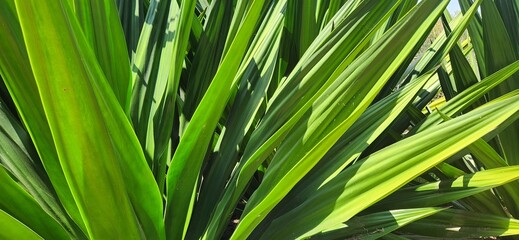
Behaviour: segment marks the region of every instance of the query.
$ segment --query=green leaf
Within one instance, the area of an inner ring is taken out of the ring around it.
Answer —
[[[468,25],[473,18],[480,4],[486,1],[480,0],[475,0],[471,7],[468,10],[461,20],[457,27],[449,34],[444,44],[442,44],[440,48],[434,54],[433,58],[427,64],[424,69],[426,71],[433,68],[439,63],[446,57],[453,47],[457,46],[458,41],[465,31]]]
[[[14,0],[10,0],[0,2],[0,26],[1,32],[11,33],[3,36],[0,44],[3,54],[0,54],[0,73],[9,92],[19,112],[21,119],[31,138],[37,151],[41,161],[58,196],[60,201],[73,220],[85,231],[85,227],[64,175],[49,128],[29,61],[15,7]]]
[[[519,110],[519,94],[507,99],[487,104],[469,113],[405,139],[369,156],[346,169],[334,179],[324,186],[312,197],[288,213],[273,221],[268,231],[279,236],[308,236],[327,228],[338,222],[346,221],[358,213],[396,190],[419,175],[457,152],[494,129]],[[298,228],[289,228],[279,224],[289,220]],[[321,223],[316,226],[316,221]]]
[[[258,22],[264,0],[254,0],[242,23],[212,82],[194,114],[192,119],[180,141],[176,151],[170,163],[176,167],[168,169],[167,178],[167,194],[166,215],[165,220],[168,227],[168,237],[175,238],[183,238],[190,218],[189,214],[191,207],[193,192],[199,176],[199,172],[206,152],[198,149],[207,149],[212,136],[212,133],[224,109],[231,92],[231,87],[234,79],[227,76],[234,76],[238,70],[240,64],[247,49],[246,43],[251,39],[255,26]]]
[[[519,23],[519,2],[515,1],[495,1],[496,6],[503,20],[504,25],[510,38],[512,42],[517,42],[519,39],[519,27],[518,29]],[[513,47],[515,48],[517,54],[519,54],[519,48],[514,43]]]
[[[515,219],[501,217],[469,211],[449,209],[426,218],[422,219],[403,227],[401,231],[416,233],[420,235],[445,238],[475,238],[499,236],[519,235],[519,220]]]
[[[397,24],[353,62],[325,91],[313,104],[312,109],[308,110],[303,118],[301,118],[278,149],[260,186],[249,200],[244,212],[245,216],[241,220],[233,235],[233,239],[246,237],[296,184],[305,175],[309,172],[370,104],[393,73],[406,58],[424,33],[428,32],[447,4],[447,2],[426,1],[419,5],[402,21]]]
[[[127,119],[104,75],[91,48],[83,34],[78,21],[67,2],[57,1],[42,6],[36,1],[15,1],[29,58],[48,123],[65,176],[85,224],[89,237],[96,238],[140,237],[142,234],[150,238],[163,239],[163,226],[160,195],[151,174],[147,169],[142,151]],[[113,228],[114,221],[118,223],[119,228]]]
[[[153,172],[161,193],[164,193],[166,169],[169,154],[168,150],[173,129],[175,104],[181,72],[189,37],[189,32],[194,15],[195,1],[184,1],[179,8],[176,1],[153,1],[148,12],[134,60],[133,77],[135,82],[133,90],[131,109],[131,117],[137,135],[145,153],[149,165]]]
[[[214,151],[215,156],[206,168],[207,173],[201,186],[193,214],[193,220],[188,232],[197,235],[201,235],[210,219],[208,217],[214,210],[221,194],[224,192],[227,181],[231,178],[231,174],[235,165],[239,159],[241,148],[247,140],[248,135],[255,127],[255,119],[261,117],[265,109],[261,107],[265,100],[267,90],[273,75],[276,60],[278,53],[283,15],[278,12],[283,5],[279,5],[270,9],[267,19],[259,28],[261,33],[256,36],[251,44],[247,59],[243,64],[246,68],[241,68],[238,81],[240,85],[226,123],[218,141],[218,145]]]
[[[293,22],[288,23],[289,29],[294,41],[293,43],[296,51],[297,56],[302,56],[311,44],[319,32],[319,27],[316,14],[318,1],[308,1],[288,0],[286,14],[290,16],[286,19]]]
[[[442,211],[442,208],[417,208],[415,209],[400,209],[374,213],[353,218],[345,223],[338,230],[324,231],[309,238],[313,240],[318,239],[326,240],[333,239],[377,239],[386,235],[410,223]]]
[[[400,235],[390,233],[386,235],[379,239],[388,240],[409,240],[409,238],[404,237]]]
[[[289,76],[278,88],[269,102],[267,111],[256,129],[253,133],[245,149],[244,154],[236,172],[228,186],[225,193],[220,202],[215,213],[212,217],[206,237],[210,239],[215,238],[218,230],[225,226],[225,221],[229,216],[252,177],[263,160],[270,155],[281,142],[289,131],[312,105],[312,104],[325,90],[357,56],[369,42],[370,38],[396,7],[397,1],[377,1],[373,2],[364,2],[357,8],[349,9],[351,5],[347,4],[343,6],[312,44]],[[363,27],[350,27],[358,24]]]
[[[94,52],[105,76],[120,104],[125,111],[129,111],[131,83],[130,66],[124,34],[118,14],[115,1],[109,1],[73,0],[75,11],[86,38]]]
[[[508,163],[487,143],[484,140],[480,139],[468,147],[468,149],[479,162],[481,162],[484,167],[488,169],[491,169],[508,166]],[[519,181],[515,181],[498,188],[497,190],[502,199],[504,205],[507,209],[514,217],[519,216],[519,206],[516,204],[519,200]]]
[[[442,91],[447,101],[451,99],[455,96],[457,95],[455,87],[452,80],[447,72],[444,65],[437,69],[439,70],[437,72]]]
[[[432,76],[432,72],[418,78],[403,89],[399,90],[369,107],[352,126],[326,154],[323,158],[292,190],[276,207],[262,223],[264,229],[273,219],[290,210],[293,206],[297,206],[313,195],[323,185],[335,177],[345,168],[357,159],[368,146],[373,143],[378,136],[384,132],[397,116],[399,116],[409,103],[423,86],[424,82],[428,80]],[[255,232],[260,231],[256,228]]]
[[[485,77],[489,75],[485,64],[483,64],[485,59],[484,52],[483,30],[481,17],[479,12],[476,12],[474,17],[467,27],[467,30],[469,34],[474,51],[478,63],[479,74],[481,78]],[[458,0],[463,13],[465,14],[472,4],[472,0]]]
[[[145,18],[146,13],[146,9],[143,0],[132,1],[122,0],[116,0],[116,3],[122,28],[125,34],[126,44],[128,48],[128,55],[133,63],[133,57],[136,51],[139,38]]]
[[[479,172],[472,174],[467,174],[454,179],[445,180],[432,183],[428,183],[416,186],[404,188],[399,190],[375,205],[369,210],[384,209],[407,208],[430,206],[437,206],[473,195],[519,179],[519,167],[516,166],[512,167],[508,167],[496,168]]]
[[[70,239],[72,236],[68,234],[62,226],[53,218],[45,212],[31,196],[8,175],[3,166],[0,165],[0,180],[3,184],[0,184],[0,191],[2,194],[0,197],[0,218],[8,224],[15,224],[10,220],[6,219],[6,213],[19,221],[45,239]],[[2,232],[10,229],[5,225],[0,225],[2,228]],[[21,228],[15,225],[14,228]]]
[[[480,82],[470,87],[452,99],[444,105],[438,108],[440,111],[449,116],[452,116],[459,113],[470,106],[484,95],[514,74],[519,70],[519,61],[516,61],[484,79]],[[439,113],[438,112],[434,112],[428,116],[426,120],[413,130],[413,132],[418,132],[431,126],[439,123],[443,121]]]
[[[0,238],[5,239],[44,239],[35,233],[30,229],[24,225],[8,214],[1,210],[0,211],[0,225],[4,228],[0,232]]]
[[[77,236],[74,238],[85,238],[83,234],[70,219],[57,198],[53,188],[33,148],[32,144],[28,135],[13,116],[8,112],[4,104],[0,100],[0,165],[4,167],[17,180],[42,208],[45,212],[51,216],[69,231]]]
[[[515,61],[519,60],[519,56],[513,47],[517,44],[511,40],[510,35],[507,31],[502,18],[499,13],[494,1],[485,1],[482,7],[483,27],[483,35],[485,51],[485,64],[489,73],[493,73],[505,66]],[[506,130],[499,135],[499,145],[501,146],[505,160],[512,165],[519,165],[519,148],[516,147],[519,145],[519,135],[515,133],[519,132],[519,123],[514,123]],[[519,75],[516,74],[506,81],[501,84],[491,91],[489,95],[491,99],[519,88]]]
[[[186,95],[185,104],[183,109],[183,113],[188,120],[191,119],[192,115],[200,102],[211,82],[218,68],[223,56],[223,48],[227,42],[221,40],[226,38],[232,18],[238,14],[233,14],[232,1],[212,1],[210,6],[206,24],[200,38],[189,74],[189,80],[186,87]]]
[[[165,171],[167,154],[166,150],[171,136],[172,114],[174,107],[174,97],[168,89],[170,85],[169,81],[174,79],[169,74],[174,65],[172,61],[175,56],[173,49],[174,41],[179,39],[174,35],[178,22],[179,7],[176,1],[152,1],[147,14],[133,61],[132,72],[133,85],[130,114],[134,130],[144,151],[149,167],[153,172],[161,194],[164,193]]]
[[[478,82],[478,80],[471,66],[466,57],[459,46],[455,45],[449,54],[452,68],[453,77],[455,81],[456,85],[456,91],[459,93]]]

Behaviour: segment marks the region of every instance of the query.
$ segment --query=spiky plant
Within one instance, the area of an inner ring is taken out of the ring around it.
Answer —
[[[460,0],[464,14],[452,19],[445,10],[449,0],[320,0],[310,1],[288,0],[178,0],[1,0],[0,5],[0,99],[0,239],[303,239],[407,239],[496,237],[519,234],[519,126],[519,78],[519,1],[502,0]],[[444,31],[431,42],[430,31],[441,20]],[[432,110],[429,104],[441,91],[440,104]]]

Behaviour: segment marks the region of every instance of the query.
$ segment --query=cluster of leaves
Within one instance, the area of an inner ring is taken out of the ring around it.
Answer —
[[[361,239],[472,238],[519,235],[519,74],[519,1],[502,0],[459,0],[463,14],[453,20],[445,10],[449,0],[314,0],[232,0],[52,0],[4,0],[0,2],[0,239],[298,239]],[[444,30],[424,53],[420,51],[437,21],[442,21]],[[435,110],[426,107],[441,89],[446,101]],[[469,38],[461,44],[459,38],[468,31]]]

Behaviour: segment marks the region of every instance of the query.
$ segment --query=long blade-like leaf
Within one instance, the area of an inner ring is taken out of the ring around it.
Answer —
[[[29,61],[15,7],[14,0],[0,1],[0,28],[2,32],[11,33],[2,36],[2,41],[0,41],[0,47],[3,53],[0,56],[0,73],[9,92],[19,112],[21,119],[33,142],[43,165],[56,192],[60,200],[67,212],[76,223],[86,232],[84,224],[65,178],[62,168],[57,155],[55,147],[40,99],[40,95],[37,88]]]
[[[84,33],[96,56],[105,76],[118,100],[125,111],[129,111],[131,83],[130,67],[126,44],[121,24],[117,12],[116,6],[114,1],[73,0],[75,9],[77,15]]]
[[[515,219],[507,218],[467,211],[451,209],[449,209],[426,218],[422,219],[403,227],[401,231],[415,233],[425,236],[439,237],[443,239],[448,238],[450,239],[455,238],[476,238],[502,236],[519,235],[519,220]]]
[[[294,186],[303,176],[309,172],[370,104],[379,92],[382,87],[419,41],[424,33],[428,31],[446,6],[448,2],[434,1],[426,1],[421,4],[404,19],[354,61],[324,93],[314,102],[313,106],[297,124],[280,146],[265,176],[261,185],[249,201],[245,210],[245,214],[232,237],[236,238],[242,238],[249,234],[253,229]],[[382,71],[373,71],[377,69]]]
[[[269,105],[266,113],[259,125],[252,134],[246,148],[240,164],[219,205],[211,221],[206,237],[210,239],[215,238],[218,230],[225,226],[225,221],[236,204],[258,167],[265,158],[270,155],[281,142],[289,131],[312,105],[312,104],[355,58],[369,42],[370,38],[394,10],[398,1],[372,1],[363,2],[358,8],[348,9],[354,1],[344,5],[333,19],[318,36],[302,57],[293,71],[277,90],[269,101]]]
[[[516,166],[512,167],[505,167],[482,171],[477,173],[464,175],[455,179],[436,182],[402,189],[396,192],[392,195],[372,207],[375,209],[383,209],[408,208],[426,206],[436,206],[453,201],[481,192],[488,190],[515,180],[519,179],[519,167]]]
[[[205,153],[202,149],[207,149],[209,143],[212,137],[212,133],[224,109],[231,92],[231,87],[234,79],[228,77],[235,75],[246,51],[246,45],[252,37],[254,30],[259,18],[264,0],[254,0],[228,51],[215,75],[212,82],[194,114],[192,119],[182,138],[171,162],[174,167],[169,169],[167,175],[167,193],[166,216],[166,225],[170,226],[168,229],[168,237],[177,238],[182,238],[185,234],[186,229],[190,218],[188,214],[191,208],[192,198],[193,194]]]
[[[412,222],[437,213],[445,209],[437,208],[417,208],[415,209],[401,209],[375,213],[354,218],[344,223],[344,225],[335,230],[325,231],[319,234],[312,236],[311,239],[319,239],[323,240],[336,239],[362,239],[373,240],[384,236]]]
[[[277,236],[293,236],[308,235],[318,232],[331,224],[348,220],[356,214],[386,196],[414,178],[465,147],[494,129],[519,110],[519,94],[504,100],[494,102],[448,122],[424,131],[390,146],[358,162],[344,171],[333,180],[321,188],[317,194],[295,209],[274,221],[268,231],[272,233],[276,232]],[[278,224],[288,219],[292,219],[299,228],[292,228],[282,227]],[[314,221],[319,221],[320,225],[314,226]]]
[[[151,174],[146,168],[144,156],[125,114],[118,102],[81,30],[79,23],[68,4],[62,1],[56,1],[42,6],[36,1],[15,1],[29,58],[43,106],[62,167],[87,229],[88,235],[93,238],[139,237],[143,234],[152,238],[163,239],[163,231],[160,196]],[[119,228],[113,228],[114,221],[119,224]]]
[[[5,239],[44,239],[35,233],[30,229],[24,225],[8,214],[1,210],[0,211],[0,225],[4,228],[0,233],[0,238]]]
[[[0,191],[2,194],[0,198],[0,213],[6,213],[17,219],[37,233],[41,236],[47,239],[68,239],[71,237],[59,223],[44,211],[32,197],[8,175],[3,166],[0,165],[0,180],[3,184],[0,184]],[[13,239],[16,235],[14,234],[5,239]],[[3,233],[5,225],[0,225]]]

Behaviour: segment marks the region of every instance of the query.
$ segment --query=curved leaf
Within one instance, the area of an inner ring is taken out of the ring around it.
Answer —
[[[334,179],[320,189],[315,195],[293,210],[275,220],[267,232],[275,232],[279,236],[308,236],[339,222],[348,220],[356,214],[393,192],[417,176],[464,148],[471,143],[496,128],[519,110],[519,94],[507,99],[487,104],[469,113],[405,139],[369,156],[346,169]],[[280,224],[290,219],[296,228],[289,228]],[[318,226],[313,225],[315,221],[321,222]]]
[[[4,217],[2,220],[7,221],[5,214],[7,214],[15,218],[29,228],[44,238],[49,239],[69,239],[72,237],[56,220],[46,213],[30,195],[11,178],[5,170],[3,166],[0,165],[0,191],[2,194],[0,197],[0,214]],[[2,229],[1,233],[10,228],[6,229],[6,225],[1,225]]]
[[[370,210],[381,209],[407,208],[427,206],[436,206],[458,200],[471,195],[476,194],[519,179],[519,166],[508,167],[496,168],[479,172],[472,174],[467,174],[451,180],[447,180],[410,187],[399,190],[394,193],[373,206]]]
[[[0,225],[4,228],[0,232],[0,238],[5,239],[44,239],[35,233],[26,226],[21,223],[11,216],[4,212],[5,211],[0,210]]]

